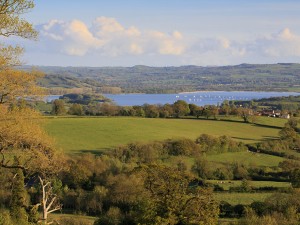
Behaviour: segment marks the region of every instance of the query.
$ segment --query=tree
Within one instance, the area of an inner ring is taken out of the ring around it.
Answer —
[[[225,100],[221,105],[221,110],[223,114],[225,114],[226,117],[229,116],[230,112],[230,106],[228,100]]]
[[[202,110],[202,114],[205,118],[206,116],[206,119],[210,119],[208,118],[211,117],[213,114],[211,110],[211,108],[206,106],[206,108],[205,106]]]
[[[57,99],[53,101],[52,109],[51,113],[54,115],[62,115],[66,114],[66,110],[64,105],[64,101],[62,100]]]
[[[105,102],[100,104],[100,111],[101,115],[106,116],[113,116],[117,115],[119,110],[118,106],[114,105],[116,104],[106,103]]]
[[[249,123],[250,121],[251,116],[253,116],[253,111],[251,109],[247,108],[246,108],[241,107],[237,109],[238,113],[238,115],[242,118],[245,123]]]
[[[285,123],[284,127],[280,130],[279,134],[281,138],[281,139],[285,140],[289,140],[294,141],[298,138],[298,134],[297,132],[298,130],[297,125],[298,123],[296,119],[292,118],[290,119],[289,119],[287,123]]]
[[[174,116],[176,117],[180,117],[188,115],[190,113],[190,109],[188,104],[184,101],[183,100],[179,100],[177,101],[173,104]]]
[[[43,89],[42,89],[36,85],[36,79],[42,76],[39,72],[35,71],[29,72],[19,71],[11,69],[5,69],[1,70],[0,68],[0,75],[1,79],[0,84],[0,104],[10,104],[17,101],[19,99],[25,98],[29,96],[31,96],[43,94]]]
[[[15,36],[28,39],[36,39],[38,33],[34,29],[32,24],[25,20],[20,17],[21,15],[26,13],[30,11],[34,6],[33,1],[29,0],[2,0],[0,4],[0,36],[6,37]],[[10,46],[0,45],[0,68],[5,68],[21,64],[20,63],[19,56],[23,51],[22,48],[18,46],[14,47]]]
[[[168,224],[173,225],[178,224],[204,224],[211,225],[217,223],[219,208],[217,202],[213,199],[211,190],[206,189],[202,189],[198,187],[193,187],[189,184],[193,178],[181,171],[175,170],[172,168],[155,165],[142,168],[142,177],[144,177],[144,185],[150,196],[146,211],[148,215],[144,215],[144,219],[148,219],[148,223],[144,221],[145,224]]]
[[[23,51],[21,47],[17,46],[16,47],[0,45],[0,141],[0,166],[5,169],[13,170],[17,170],[15,177],[16,178],[15,185],[13,189],[12,208],[13,215],[18,214],[19,219],[22,216],[22,221],[17,224],[26,224],[27,220],[23,214],[21,206],[24,199],[24,174],[29,177],[43,170],[53,170],[49,166],[54,164],[56,160],[53,143],[40,126],[40,114],[34,110],[19,102],[35,95],[41,94],[41,89],[36,85],[36,79],[41,75],[36,72],[27,72],[16,70],[13,67],[21,64],[20,55]],[[0,36],[6,37],[15,36],[28,39],[36,39],[37,33],[33,28],[32,24],[21,18],[21,15],[31,10],[34,6],[33,1],[29,0],[4,0],[0,2]],[[12,156],[15,160],[11,160]],[[29,221],[32,221],[29,217]]]
[[[44,221],[44,224],[52,224],[47,222],[48,218],[48,214],[62,209],[62,205],[59,202],[57,196],[53,191],[53,189],[50,181],[46,181],[40,176],[38,176],[39,181],[41,185],[42,191],[42,199],[41,203],[43,215],[42,213],[42,221]]]
[[[12,185],[12,197],[10,207],[11,215],[15,222],[19,224],[27,224],[28,218],[28,216],[26,212],[26,208],[27,204],[26,203],[27,199],[27,194],[24,188],[25,184],[24,183],[24,177],[23,172],[21,169],[17,169],[14,177],[14,181]]]
[[[84,113],[83,110],[82,105],[75,103],[74,105],[73,103],[68,112],[68,114],[81,116],[85,114]]]
[[[191,169],[198,177],[202,179],[206,179],[210,176],[210,172],[208,162],[205,158],[201,157],[198,157],[193,165]]]
[[[298,188],[300,187],[300,170],[298,167],[296,170],[295,168],[291,174],[291,182],[293,187]]]
[[[219,108],[216,106],[212,105],[211,107],[210,105],[210,110],[212,114],[213,115],[215,120],[217,119],[217,115],[219,115]]]
[[[159,116],[159,110],[157,106],[158,105],[154,105],[144,104],[143,107],[145,114],[146,117],[151,118],[158,118]]]

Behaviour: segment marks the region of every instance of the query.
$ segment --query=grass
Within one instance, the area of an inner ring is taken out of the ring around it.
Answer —
[[[170,138],[186,138],[195,139],[201,134],[205,133],[218,136],[226,134],[236,140],[248,143],[259,142],[265,140],[277,138],[279,129],[265,125],[263,126],[232,121],[201,120],[193,119],[154,119],[144,118],[122,117],[89,117],[66,118],[54,117],[48,119],[45,126],[48,133],[56,139],[58,147],[68,152],[95,151],[104,150],[132,142],[147,142],[155,140],[162,140]]]
[[[281,157],[264,154],[255,153],[249,152],[228,152],[230,153],[225,153],[213,155],[207,155],[207,160],[216,163],[222,163],[226,164],[229,163],[238,162],[243,164],[253,166],[251,165],[264,166],[270,166],[268,167],[279,166],[277,165],[285,159]]]
[[[225,201],[232,205],[242,204],[244,205],[248,205],[255,201],[259,201],[261,202],[265,200],[266,198],[270,197],[273,193],[231,193],[227,193],[221,192],[223,193],[214,193],[216,200],[221,201]]]
[[[80,215],[70,214],[66,214],[53,213],[49,214],[49,221],[53,220],[58,221],[62,220],[71,219],[76,220],[76,221],[84,223],[86,225],[93,225],[95,221],[97,218],[89,216]]]
[[[286,188],[291,187],[291,184],[288,182],[283,182],[265,181],[248,181],[251,187],[259,188],[262,187],[281,187]],[[242,182],[243,181],[237,180],[225,180],[221,182],[220,180],[207,180],[207,182],[212,184],[216,184],[224,188],[224,190],[226,190],[228,191],[230,187],[236,187],[241,186]]]

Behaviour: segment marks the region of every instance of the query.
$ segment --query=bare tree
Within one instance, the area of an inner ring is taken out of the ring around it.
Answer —
[[[62,203],[61,205],[57,196],[53,191],[53,189],[51,185],[51,182],[44,179],[40,176],[38,176],[42,189],[42,199],[41,203],[37,204],[42,206],[42,210],[43,212],[41,222],[45,224],[52,224],[53,222],[54,221],[49,222],[47,221],[48,219],[48,215],[51,213],[62,209]]]

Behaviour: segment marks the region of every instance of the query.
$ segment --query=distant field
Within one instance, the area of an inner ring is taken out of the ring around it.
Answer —
[[[241,204],[246,205],[248,205],[255,201],[263,201],[275,193],[238,193],[225,193],[219,192],[221,193],[214,193],[215,198],[219,201],[225,201],[233,205]]]
[[[251,152],[227,152],[229,153],[225,153],[213,155],[209,155],[207,156],[207,160],[208,160],[215,163],[228,163],[237,162],[241,163],[245,165],[269,166],[271,167],[274,166],[279,166],[277,165],[285,159],[281,157],[264,154],[255,153]]]
[[[87,118],[73,117],[71,118],[59,117],[48,118],[45,126],[48,133],[55,138],[57,145],[65,151],[70,152],[93,151],[105,150],[114,147],[132,142],[146,142],[156,140],[162,140],[170,138],[187,138],[194,139],[201,134],[205,133],[218,136],[223,135],[227,135],[238,141],[242,141],[246,143],[250,143],[277,138],[279,130],[278,128],[243,123],[241,122],[207,120],[187,119],[154,119],[144,118],[122,117],[95,117]],[[279,126],[282,124],[280,120]]]
[[[70,214],[52,213],[53,214],[49,214],[49,217],[50,221],[53,220],[60,222],[60,224],[64,224],[61,222],[65,222],[67,219],[67,221],[71,219],[77,221],[79,225],[80,224],[89,225],[93,225],[95,221],[97,218],[89,216],[80,215]],[[68,224],[70,224],[69,222]]]
[[[250,186],[253,187],[257,188],[264,187],[273,187],[286,188],[291,187],[291,184],[288,182],[283,182],[265,181],[248,181]],[[220,180],[207,180],[207,182],[212,184],[216,184],[224,188],[224,190],[226,190],[228,191],[230,187],[237,187],[241,185],[242,183],[242,181],[238,180],[226,180],[221,182]]]

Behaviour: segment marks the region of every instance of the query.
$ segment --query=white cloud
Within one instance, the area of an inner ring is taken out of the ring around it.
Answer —
[[[261,38],[259,38],[252,43],[249,43],[247,47],[249,51],[253,53],[263,55],[267,57],[269,57],[280,58],[289,56],[290,57],[300,57],[300,36],[293,34],[289,28],[285,28],[279,32],[274,34],[269,35]]]
[[[81,21],[77,20],[74,20],[70,22],[64,22],[56,20],[48,21],[50,22],[41,26],[41,33],[46,42],[56,42],[58,49],[67,54],[71,55],[82,56],[91,52],[114,57],[127,54],[155,54],[178,55],[182,54],[184,51],[184,45],[181,43],[183,38],[182,34],[176,30],[170,35],[166,33],[158,31],[142,31],[133,26],[126,28],[113,18],[99,17],[93,23],[91,27],[89,27]]]
[[[142,61],[146,64],[162,64],[164,59],[168,63],[173,61],[180,64],[216,65],[235,64],[247,62],[252,63],[261,63],[282,62],[289,58],[295,61],[300,60],[300,36],[296,34],[288,28],[285,28],[276,33],[262,36],[251,40],[233,39],[229,39],[223,36],[216,37],[198,38],[194,36],[186,34],[176,30],[169,32],[154,30],[143,30],[135,26],[124,26],[114,18],[102,17],[98,17],[90,26],[79,20],[75,20],[68,22],[56,20],[52,20],[45,24],[38,26],[41,34],[39,43],[41,51],[59,54],[60,53],[71,56],[87,56],[91,54],[103,59],[108,57],[112,57],[116,60],[122,60],[122,57],[128,61],[132,58],[132,65],[136,61]]]

